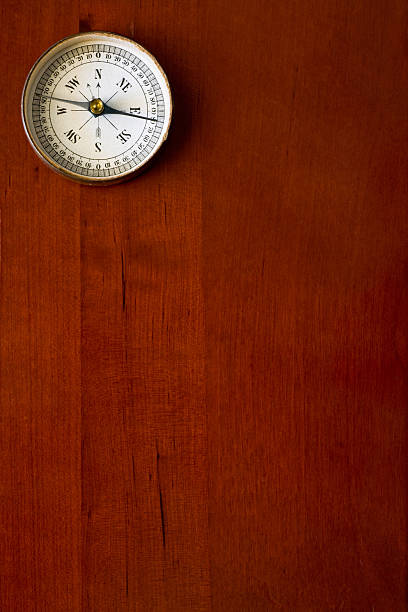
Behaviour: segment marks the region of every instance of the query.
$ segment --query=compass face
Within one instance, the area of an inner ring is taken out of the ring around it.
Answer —
[[[71,36],[57,43],[44,53],[35,64],[29,74],[23,91],[22,104],[23,123],[30,142],[39,156],[55,170],[71,178],[87,183],[104,184],[122,180],[141,170],[153,157],[167,137],[172,113],[171,93],[165,73],[152,55],[135,42],[115,34],[100,32],[90,32]]]

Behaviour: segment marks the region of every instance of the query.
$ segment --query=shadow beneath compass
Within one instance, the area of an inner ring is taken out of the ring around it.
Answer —
[[[159,171],[163,168],[162,164],[165,163],[167,170],[173,169],[174,164],[185,166],[186,173],[189,173],[189,167],[197,162],[199,142],[199,127],[198,116],[199,94],[196,84],[189,82],[188,75],[184,74],[181,65],[172,65],[167,58],[164,68],[170,84],[173,102],[172,119],[167,139],[158,153],[146,169],[152,172],[154,167]]]
[[[188,89],[188,83],[182,75],[176,74],[172,76],[171,72],[168,76],[173,98],[173,112],[172,123],[167,142],[167,148],[172,157],[177,156],[182,153],[184,149],[189,143],[194,145],[195,141],[198,136],[198,130],[199,126],[197,121],[199,96],[197,91],[195,95],[193,89]]]

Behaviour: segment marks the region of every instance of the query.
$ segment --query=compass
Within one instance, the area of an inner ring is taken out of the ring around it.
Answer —
[[[67,177],[90,184],[109,184],[129,178],[143,170],[156,154],[167,137],[172,115],[172,97],[167,77],[156,59],[143,47],[130,39],[109,32],[88,32],[67,37],[51,46],[36,62],[28,75],[22,94],[22,119],[27,136],[35,151],[48,166]]]

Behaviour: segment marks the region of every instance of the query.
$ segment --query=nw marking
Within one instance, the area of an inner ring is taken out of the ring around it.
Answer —
[[[79,84],[79,82],[76,76],[74,77],[68,81],[69,82],[65,85],[71,92],[72,93]]]

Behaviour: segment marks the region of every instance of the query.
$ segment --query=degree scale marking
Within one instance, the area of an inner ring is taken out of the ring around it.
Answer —
[[[54,65],[52,65],[44,74],[41,80],[42,82],[43,87],[45,87],[46,81],[46,79],[50,77],[51,75],[50,76],[51,69],[55,70]],[[148,145],[145,148],[145,152],[149,154],[149,148],[151,151],[151,145],[152,143],[154,147],[155,142],[157,142],[157,137],[155,138],[156,134],[153,134]],[[76,54],[80,53],[84,51],[84,47],[80,47],[76,49],[75,48]],[[63,55],[61,58],[58,58],[58,61],[53,63],[59,64],[63,63],[64,57]],[[150,82],[150,84],[154,86],[154,89],[157,92],[158,87],[157,87],[148,79]],[[84,159],[90,159],[83,155],[82,156],[76,155]],[[64,148],[66,148],[71,151],[70,152],[74,153],[74,158],[76,154],[76,153],[67,147]],[[83,63],[79,65],[85,65],[88,63],[92,63],[90,62],[83,62]],[[122,151],[120,155],[124,155],[127,151]],[[139,154],[139,160],[143,157],[145,157],[145,155],[140,156]],[[60,140],[54,130],[53,130],[56,137]],[[134,165],[136,164],[127,164],[128,167]],[[143,73],[147,76],[150,76],[150,74]],[[61,162],[65,166],[68,164]],[[122,169],[119,165],[119,171]],[[47,149],[50,150],[50,148],[48,145]],[[80,169],[80,173],[83,174],[83,173]],[[91,173],[87,172],[88,176]],[[55,158],[55,154],[53,154],[54,159]],[[60,155],[58,160],[59,162],[60,160]],[[110,158],[103,158],[106,159],[112,159]],[[50,106],[49,104],[49,109],[47,110],[50,110]],[[96,174],[94,171],[92,174]],[[101,173],[102,172],[97,173],[100,175]],[[102,173],[106,175],[106,172]],[[115,172],[116,175],[119,172]],[[139,69],[141,68],[139,64]],[[96,161],[101,161],[100,159]],[[68,52],[67,57],[69,54]],[[120,68],[123,69],[123,67]],[[77,67],[79,66],[78,64]],[[52,125],[52,120],[51,123]],[[45,143],[44,144],[46,147]],[[138,161],[137,159],[136,162]]]
[[[103,44],[80,45],[67,51],[53,61],[40,76],[33,97],[32,111],[35,130],[43,148],[58,164],[80,175],[100,177],[117,175],[136,167],[150,154],[158,140],[164,124],[165,112],[163,93],[153,73],[140,58],[118,47]],[[61,141],[52,123],[51,114],[51,101],[47,106],[49,126],[63,150],[69,150],[71,161],[58,154],[48,140],[41,121],[41,95],[55,72],[60,66],[81,55],[91,54],[95,55],[90,60],[81,61],[61,75],[54,87],[53,92],[70,71],[88,64],[104,63],[120,67],[121,71],[128,72],[141,88],[146,99],[146,92],[143,88],[140,81],[141,77],[136,73],[140,72],[149,83],[146,87],[152,88],[152,95],[156,98],[157,112],[157,123],[154,129],[142,150],[136,148],[142,139],[149,134],[144,129],[137,140],[127,149],[114,156],[103,158],[93,158],[78,154]],[[81,164],[92,160],[95,165],[107,160],[123,162],[109,169],[86,168],[82,165],[77,165],[78,157]],[[131,73],[121,62],[127,60],[136,74]],[[127,160],[123,159],[133,149],[133,157]],[[115,57],[120,57],[122,61],[116,62]],[[101,53],[100,58],[96,57],[95,53]],[[107,59],[106,55],[112,55]]]

